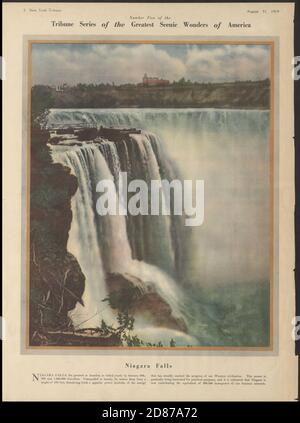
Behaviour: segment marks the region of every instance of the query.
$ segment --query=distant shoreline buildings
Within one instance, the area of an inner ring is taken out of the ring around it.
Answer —
[[[69,88],[68,87],[68,84],[67,83],[63,83],[58,85],[53,85],[51,86],[53,90],[54,89],[56,92],[60,92],[61,93],[65,91],[65,89]]]

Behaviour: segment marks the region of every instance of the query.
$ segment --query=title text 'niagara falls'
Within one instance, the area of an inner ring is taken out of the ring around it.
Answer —
[[[185,180],[181,181],[177,179],[171,181],[165,180],[151,180],[149,185],[144,180],[138,179],[131,180],[128,184],[128,177],[127,172],[119,172],[118,182],[115,186],[114,179],[104,179],[99,181],[96,187],[97,192],[102,193],[96,203],[96,209],[98,214],[102,216],[109,215],[121,215],[126,216],[129,214],[133,216],[142,215],[185,215],[185,226],[199,226],[203,224],[204,220],[204,180]],[[195,191],[195,198],[193,198],[193,191]]]

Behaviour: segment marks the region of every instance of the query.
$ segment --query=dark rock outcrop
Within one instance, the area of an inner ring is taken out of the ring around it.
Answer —
[[[187,332],[187,327],[185,321],[180,317],[175,315],[171,307],[168,303],[155,289],[151,284],[146,284],[138,278],[127,273],[123,274],[117,273],[109,273],[106,280],[110,295],[110,302],[111,306],[123,312],[127,312],[137,318],[138,317],[144,318],[151,324],[155,326],[163,327],[177,330]]]
[[[71,200],[78,187],[76,176],[70,174],[70,169],[59,164],[53,164],[47,144],[49,137],[49,132],[33,128],[32,132],[31,155],[30,201],[30,342],[36,344],[38,338],[35,334],[46,332],[51,329],[61,329],[73,326],[68,316],[68,312],[74,308],[77,302],[82,303],[82,296],[84,289],[85,278],[75,257],[67,251],[67,242],[72,219]]]
[[[112,334],[105,335],[100,332],[88,330],[83,331],[85,332],[76,331],[78,332],[59,331],[57,332],[53,331],[49,331],[45,334],[36,334],[34,338],[36,342],[40,345],[71,346],[80,346],[85,347],[90,346],[95,347],[99,346],[104,347],[109,347],[122,346],[122,342],[120,336],[117,334],[110,333]]]

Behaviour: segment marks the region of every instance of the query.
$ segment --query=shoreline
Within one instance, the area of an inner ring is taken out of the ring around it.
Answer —
[[[225,106],[221,107],[207,106],[203,107],[190,105],[182,107],[183,106],[171,106],[173,107],[165,106],[150,107],[132,106],[125,106],[127,105],[119,107],[78,107],[55,107],[48,109],[51,111],[65,110],[72,111],[83,111],[95,110],[108,111],[119,110],[134,109],[151,111],[152,110],[160,110],[162,109],[171,111],[174,110],[190,111],[191,110],[218,110],[239,111],[249,110],[254,111],[270,111],[270,107],[237,107],[239,108]]]

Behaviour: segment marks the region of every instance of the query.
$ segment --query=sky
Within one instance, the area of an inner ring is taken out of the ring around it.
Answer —
[[[54,85],[65,83],[72,85],[79,83],[113,83],[117,85],[125,83],[136,83],[141,82],[144,73],[173,81],[183,77],[192,81],[205,82],[221,82],[241,80],[260,80],[269,77],[269,47],[261,45],[187,45],[117,44],[33,44],[32,51],[32,81],[33,85],[39,84]]]

